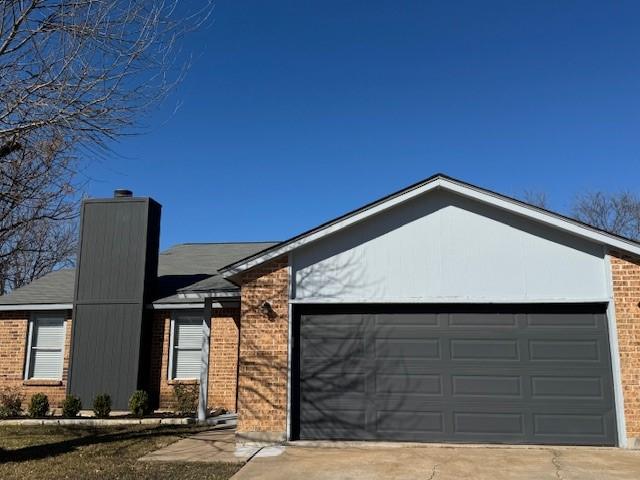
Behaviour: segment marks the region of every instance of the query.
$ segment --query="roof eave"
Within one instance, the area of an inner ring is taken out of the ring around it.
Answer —
[[[192,299],[215,298],[239,298],[240,294],[239,290],[210,290],[188,291],[181,291],[177,294],[179,298],[184,299]]]
[[[32,304],[6,304],[0,305],[0,311],[26,311],[28,310],[39,311],[66,310],[70,310],[74,307],[72,303],[56,303],[36,304],[30,303]]]

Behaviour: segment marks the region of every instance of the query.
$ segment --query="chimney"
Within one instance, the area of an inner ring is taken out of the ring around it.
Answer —
[[[82,204],[79,249],[77,264],[73,311],[73,344],[68,383],[68,392],[79,396],[84,405],[90,405],[97,394],[106,393],[111,396],[114,409],[127,409],[128,397],[143,384],[144,374],[145,341],[149,324],[146,320],[145,306],[150,300],[151,289],[157,277],[161,206],[151,198],[133,197],[131,190],[117,189],[113,198],[85,200]]]
[[[114,198],[130,198],[133,196],[133,192],[131,190],[125,189],[118,189],[114,190]]]

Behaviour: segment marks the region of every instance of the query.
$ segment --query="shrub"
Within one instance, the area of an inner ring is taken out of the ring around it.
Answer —
[[[142,390],[137,390],[131,396],[128,403],[129,409],[134,416],[141,417],[150,413],[151,411],[149,397],[146,391]]]
[[[97,418],[104,418],[108,417],[111,411],[111,397],[107,394],[98,394],[95,398],[93,404],[93,412]]]
[[[198,400],[198,384],[177,384],[173,386],[176,410],[180,415],[190,415],[194,414],[197,408]]]
[[[22,401],[24,400],[24,396],[18,388],[8,388],[0,392],[0,418],[16,417],[20,415],[21,411]]]
[[[63,402],[62,407],[63,417],[76,417],[82,408],[82,404],[80,398],[72,394],[68,394]]]
[[[47,395],[43,393],[36,393],[31,397],[28,409],[29,416],[37,418],[37,417],[45,417],[49,410],[49,403]]]

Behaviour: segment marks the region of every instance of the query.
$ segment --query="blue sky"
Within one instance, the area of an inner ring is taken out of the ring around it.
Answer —
[[[528,189],[547,192],[553,208],[566,212],[575,194],[590,189],[640,191],[640,2],[541,1],[531,2],[266,1],[218,0],[212,25],[186,38],[184,50],[195,56],[187,79],[149,119],[147,134],[121,140],[106,159],[90,162],[88,193],[92,196],[110,195],[115,187],[128,187],[140,195],[152,196],[163,204],[162,248],[182,242],[281,240],[439,171],[514,196]]]

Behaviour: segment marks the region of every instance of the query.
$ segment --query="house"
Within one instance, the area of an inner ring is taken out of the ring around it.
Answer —
[[[119,322],[118,333],[130,328],[139,348],[128,359],[158,357],[141,353],[147,348],[164,354],[127,378],[129,390],[150,373],[152,385],[170,378],[169,353],[177,349],[168,318],[179,319],[183,302],[193,307],[193,326],[200,322],[205,335],[199,365],[210,403],[221,404],[236,393],[238,419],[238,442],[279,442],[290,439],[325,439],[592,445],[640,446],[640,244],[474,185],[442,175],[436,175],[278,244],[242,246],[253,250],[199,274],[204,277],[168,292],[169,301],[127,299],[142,312],[153,311],[151,339],[146,338],[144,320]],[[31,287],[50,300],[52,287],[38,287],[47,277],[10,295],[13,310],[3,312],[0,351],[11,351],[13,362],[2,365],[2,380],[13,374],[28,384],[30,367],[23,351],[34,348],[26,324],[33,325],[43,302],[30,304],[19,300]],[[124,295],[103,284],[82,288],[85,260],[82,242],[76,286],[74,324],[109,323],[99,309],[117,308],[100,304]],[[111,348],[99,350],[93,342],[91,368],[106,354],[110,359],[98,370],[104,378],[119,378],[126,366],[115,366],[120,354],[106,351],[119,345],[118,335],[96,328]],[[72,357],[68,390],[81,391],[85,380],[102,387],[95,375],[82,374],[74,385],[75,366],[86,353],[76,348],[78,325],[74,327]],[[143,298],[153,277],[153,256],[137,266],[137,298]],[[228,362],[237,366],[237,376],[219,371]],[[140,218],[156,218],[149,200]],[[97,305],[99,312],[83,318],[83,309]],[[142,245],[130,258],[146,258]],[[93,271],[104,272],[106,267],[98,264]]]

